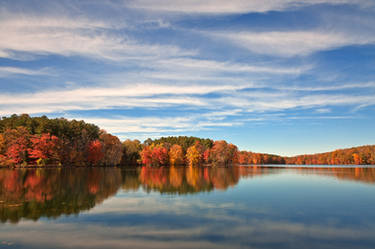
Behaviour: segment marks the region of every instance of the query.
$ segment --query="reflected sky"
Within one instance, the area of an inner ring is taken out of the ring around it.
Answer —
[[[0,170],[0,211],[2,222],[0,226],[0,248],[218,248],[375,248],[375,176],[373,168],[302,168],[294,168],[234,167],[232,168],[149,168],[123,169],[117,168],[21,170]]]

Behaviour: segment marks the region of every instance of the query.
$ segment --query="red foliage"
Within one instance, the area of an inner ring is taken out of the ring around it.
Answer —
[[[168,151],[165,147],[159,146],[157,146],[153,148],[152,152],[152,156],[153,160],[156,164],[163,165],[167,164],[168,162]]]
[[[2,164],[6,164],[5,163],[7,159],[5,156],[0,154],[0,165]]]
[[[8,148],[6,154],[7,158],[13,163],[19,164],[20,163],[27,160],[28,144],[28,142],[26,138],[24,137],[20,137],[13,141],[13,142]]]
[[[209,162],[210,150],[211,149],[208,149],[204,151],[203,156],[204,162],[207,163]]]
[[[104,156],[102,144],[99,140],[95,140],[91,142],[88,147],[88,159],[89,163],[96,165],[97,164],[102,160]]]
[[[55,136],[51,136],[50,134],[46,133],[39,136],[33,136],[30,140],[32,144],[32,148],[28,148],[29,157],[33,159],[45,159],[58,160],[58,156],[57,147],[59,139]]]
[[[140,153],[142,162],[142,163],[146,165],[151,165],[155,166],[166,165],[168,162],[168,149],[166,148],[161,144],[158,145],[147,146],[146,145]]]

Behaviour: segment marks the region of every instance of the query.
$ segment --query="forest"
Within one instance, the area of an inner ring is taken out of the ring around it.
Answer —
[[[296,164],[301,165],[308,164],[312,165],[365,164],[375,164],[375,145],[364,146],[338,150],[331,152],[308,155],[289,157],[246,151],[239,151],[236,146],[223,140],[216,141],[201,138],[184,136],[159,138],[154,140],[149,138],[142,143],[138,140],[132,140],[128,139],[122,142],[117,136],[108,133],[97,126],[80,121],[61,118],[50,119],[45,116],[39,117],[31,117],[26,114],[19,115],[15,114],[9,117],[1,117],[0,122],[0,166],[6,167],[19,166],[131,166],[139,165],[154,166],[176,166],[180,165],[199,166],[227,166],[237,164]]]

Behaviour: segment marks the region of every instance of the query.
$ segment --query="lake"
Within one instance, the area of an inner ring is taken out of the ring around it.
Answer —
[[[151,168],[147,167],[131,168],[68,168],[34,169],[0,169],[0,248],[220,248],[375,248],[375,168],[367,167],[298,167],[236,166],[228,168],[207,168],[171,167]]]

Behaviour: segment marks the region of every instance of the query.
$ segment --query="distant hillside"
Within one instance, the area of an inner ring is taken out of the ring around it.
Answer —
[[[284,157],[286,164],[300,164],[304,165],[307,164],[330,165],[338,165],[342,164],[349,165],[351,164],[356,165],[375,165],[375,145],[366,145],[364,146],[354,147],[346,149],[339,149],[331,152],[312,154],[295,156],[293,157]]]

